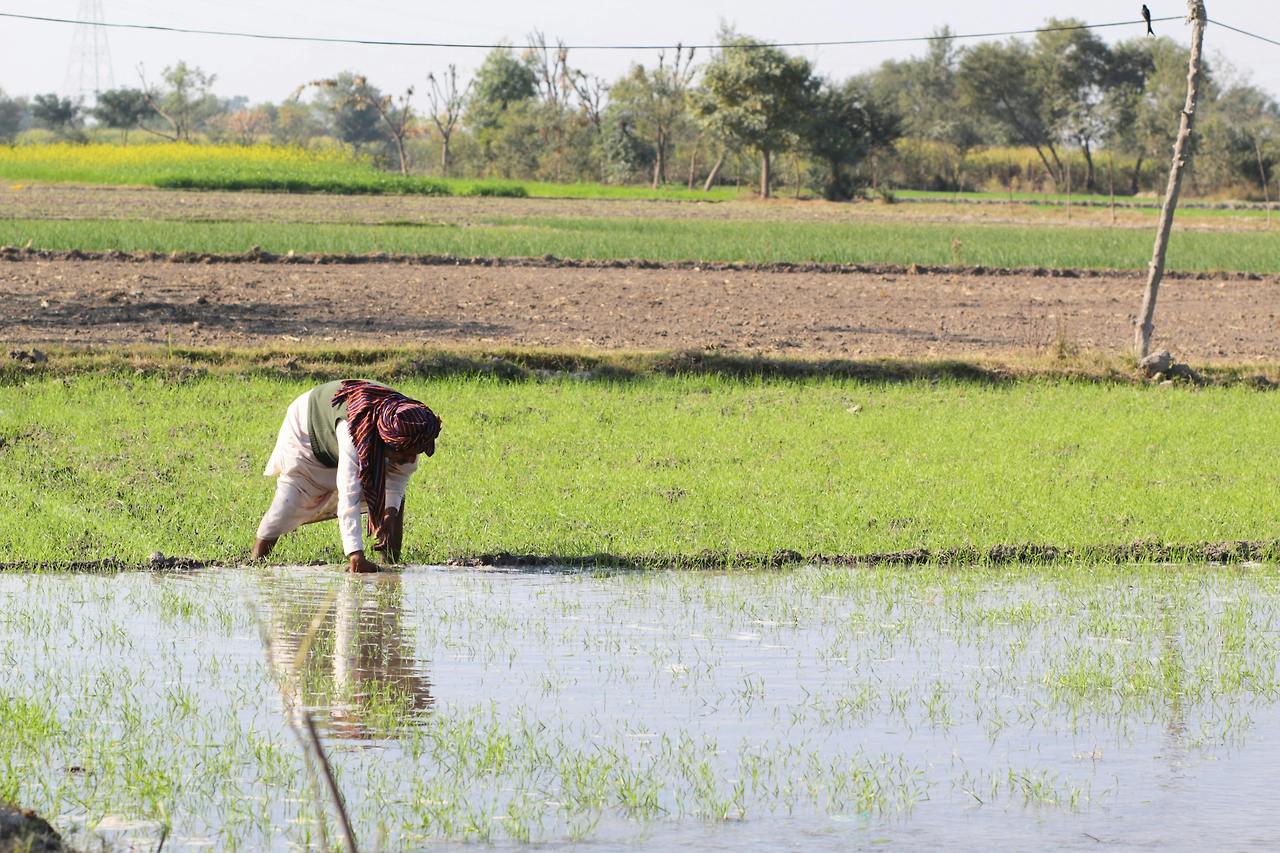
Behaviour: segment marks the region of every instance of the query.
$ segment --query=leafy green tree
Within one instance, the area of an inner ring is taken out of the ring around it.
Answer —
[[[854,187],[846,170],[854,167],[875,150],[889,147],[901,134],[901,121],[897,114],[869,96],[860,80],[849,80],[842,87],[825,82],[813,100],[803,137],[805,147],[811,155],[825,164],[828,171],[823,193],[828,200],[842,200],[852,197]]]
[[[315,106],[288,99],[278,105],[264,107],[270,119],[270,136],[273,144],[303,146],[313,138],[323,133],[323,123],[316,114]]]
[[[1205,132],[1216,143],[1219,174],[1215,184],[1240,182],[1258,187],[1264,200],[1270,201],[1270,189],[1280,148],[1280,107],[1272,97],[1257,87],[1241,80],[1226,88],[1213,103],[1211,125]]]
[[[488,53],[475,75],[473,88],[466,115],[468,126],[481,133],[498,125],[504,112],[513,104],[533,99],[537,94],[537,84],[534,71],[525,63],[520,61],[509,47],[496,48]]]
[[[640,64],[634,64],[628,73],[610,88],[610,99],[628,118],[627,131],[649,140],[648,147],[653,153],[653,170],[651,184],[655,189],[667,182],[668,166],[674,141],[679,133],[689,124],[688,94],[694,71],[693,64],[694,52],[677,48],[674,59],[669,62],[664,52],[660,53],[657,67],[649,70]]]
[[[384,96],[361,75],[345,70],[334,77],[306,84],[317,88],[316,102],[321,111],[328,115],[330,130],[335,137],[353,147],[357,153],[366,145],[383,139],[382,120],[377,110],[372,108],[372,104],[381,102]]]
[[[1143,111],[1146,86],[1154,68],[1151,38],[1140,38],[1117,43],[1112,50],[1107,83],[1101,106],[1104,143],[1110,151],[1134,157],[1134,166],[1130,176],[1129,193],[1136,194],[1139,190],[1142,167],[1149,154],[1140,130],[1139,119]]]
[[[35,95],[31,105],[31,115],[35,124],[53,131],[60,138],[67,138],[75,135],[79,130],[82,119],[80,106],[69,98],[63,98],[54,93]]]
[[[1137,114],[1136,128],[1139,146],[1147,157],[1159,161],[1166,167],[1178,130],[1180,118],[1186,98],[1189,49],[1166,37],[1149,39],[1152,62],[1151,70],[1145,81],[1143,94]],[[1198,152],[1204,128],[1212,118],[1212,104],[1217,95],[1216,79],[1210,61],[1201,58],[1200,101],[1204,105],[1205,119],[1196,133],[1191,136],[1189,151],[1193,157]],[[1198,171],[1193,163],[1191,175],[1192,182],[1198,180]]]
[[[656,158],[652,143],[637,130],[638,120],[633,111],[622,102],[611,100],[604,112],[602,132],[602,146],[606,167],[611,178],[623,184],[636,178],[642,173],[652,170]]]
[[[819,84],[806,59],[789,56],[780,50],[748,37],[725,32],[721,37],[721,51],[704,69],[701,88],[694,96],[694,114],[712,134],[759,152],[761,165],[760,194],[764,199],[770,196],[771,160],[774,153],[786,150],[795,144]]]
[[[0,88],[0,140],[7,143],[13,141],[21,130],[27,114],[27,105],[24,99],[8,97]]]
[[[1046,120],[1045,93],[1041,88],[1038,69],[1031,49],[1021,41],[1012,40],[1003,43],[991,42],[976,45],[964,53],[957,74],[958,109],[970,111],[987,119],[998,141],[1032,147],[1055,183],[1061,180],[1064,168],[1055,143],[1055,128]]]
[[[876,102],[900,116],[902,133],[915,138],[933,140],[953,145],[962,152],[985,141],[988,135],[982,125],[981,118],[968,111],[957,109],[957,74],[962,53],[952,38],[952,30],[944,26],[934,31],[936,39],[930,42],[925,55],[917,59],[887,61],[865,79],[868,93]]]
[[[129,131],[140,126],[143,120],[151,111],[143,91],[139,89],[117,88],[99,93],[92,114],[95,120],[102,126],[121,130],[124,143],[127,145]]]
[[[958,93],[957,75],[962,52],[954,40],[950,28],[945,26],[935,30],[924,56],[900,61],[888,60],[865,78],[867,91],[875,101],[901,117],[902,134],[915,140],[938,143],[939,163],[946,162],[944,169],[930,169],[932,175],[919,177],[926,185],[960,190],[964,180],[963,171],[968,150],[997,137],[986,118],[973,110],[957,109]]]
[[[484,169],[487,173],[504,178],[527,178],[537,175],[549,148],[544,130],[545,119],[540,110],[542,105],[532,98],[509,102],[502,112],[501,121],[484,129],[480,135],[483,151]]]
[[[1105,92],[1102,99],[1103,139],[1108,147],[1135,160],[1128,187],[1131,193],[1139,192],[1141,171],[1145,162],[1164,160],[1172,148],[1185,98],[1189,50],[1166,37],[1134,39],[1119,43],[1112,48]],[[1210,65],[1202,59],[1202,103],[1208,113],[1216,90]],[[1192,137],[1192,151],[1198,144],[1198,133]],[[1204,131],[1209,121],[1202,121],[1200,130]]]
[[[1095,190],[1095,171],[1093,157],[1093,144],[1102,137],[1105,129],[1103,103],[1113,56],[1106,44],[1078,19],[1050,19],[1046,23],[1046,29],[1037,34],[1032,50],[1033,73],[1031,78],[1039,93],[1041,120],[1050,133],[1065,142],[1072,142],[1079,146],[1086,160],[1086,190]]]

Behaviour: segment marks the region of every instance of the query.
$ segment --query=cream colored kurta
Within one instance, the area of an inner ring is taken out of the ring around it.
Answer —
[[[338,520],[344,555],[363,550],[361,512],[368,512],[363,499],[357,454],[345,419],[339,422],[336,430],[339,447],[338,468],[328,468],[318,461],[311,447],[308,429],[308,394],[304,393],[290,404],[280,429],[275,447],[264,471],[264,476],[277,477],[277,490],[272,504],[260,524],[257,535],[261,539],[276,539],[304,524],[334,518]],[[402,505],[409,478],[418,467],[416,462],[405,465],[387,464],[386,483],[386,507],[398,507]]]

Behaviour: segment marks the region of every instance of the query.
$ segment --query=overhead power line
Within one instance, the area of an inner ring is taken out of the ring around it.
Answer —
[[[1095,24],[1078,24],[996,32],[956,34],[936,34],[925,36],[814,41],[757,43],[732,45],[708,44],[580,44],[563,46],[566,50],[636,51],[674,49],[678,47],[702,49],[779,47],[827,47],[959,40],[998,37],[1140,25],[1143,21],[1133,20]],[[203,29],[147,24],[96,22],[54,17],[0,12],[0,17],[49,23],[83,25],[87,24],[107,28],[256,39],[263,40],[398,47],[469,49],[492,49],[512,46],[505,43],[494,44],[404,41],[292,35]],[[1181,20],[1180,16],[1152,18],[1153,22]]]
[[[1216,25],[1235,32],[1276,46],[1280,46],[1280,40],[1273,39],[1251,32],[1241,29],[1213,19],[1207,19],[1209,23]]]

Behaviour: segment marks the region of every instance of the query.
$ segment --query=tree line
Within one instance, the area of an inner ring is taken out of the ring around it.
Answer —
[[[960,46],[946,28],[938,30],[923,57],[888,61],[871,71],[840,81],[821,75],[808,60],[723,27],[718,49],[706,58],[684,47],[658,53],[655,62],[634,64],[622,77],[608,82],[573,65],[565,45],[534,32],[524,46],[493,49],[469,80],[452,66],[425,74],[421,85],[387,94],[364,76],[350,71],[305,83],[282,103],[256,103],[214,95],[215,76],[180,61],[155,80],[100,93],[91,107],[50,92],[28,100],[0,95],[0,140],[87,139],[109,129],[127,144],[131,133],[172,140],[343,146],[405,173],[616,183],[685,184],[750,183],[766,198],[781,186],[843,200],[870,188],[1114,191],[1126,195],[1154,189],[1162,183],[1185,89],[1187,49],[1168,38],[1136,37],[1110,46],[1075,20],[1050,19],[1036,37]],[[1270,199],[1280,152],[1280,108],[1272,96],[1235,74],[1206,67],[1204,103],[1189,180],[1196,195],[1231,193]]]

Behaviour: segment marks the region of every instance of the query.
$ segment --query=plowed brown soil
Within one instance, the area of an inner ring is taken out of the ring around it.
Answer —
[[[600,349],[679,349],[709,347],[791,354],[930,357],[996,355],[1063,345],[1105,351],[1126,350],[1143,283],[1138,277],[1055,278],[1019,275],[786,272],[676,269],[594,269],[408,265],[389,263],[327,266],[272,263],[203,264],[30,258],[0,262],[0,341],[9,344],[126,344],[151,342],[211,345],[266,344],[287,341],[397,345],[501,344]],[[1280,360],[1280,279],[1250,280],[1167,280],[1160,295],[1155,344],[1194,362]]]

